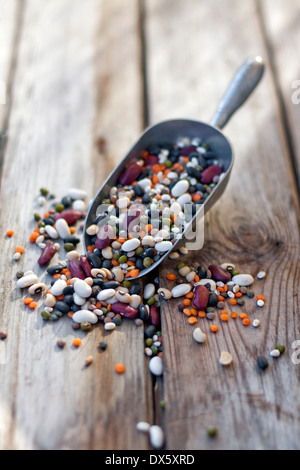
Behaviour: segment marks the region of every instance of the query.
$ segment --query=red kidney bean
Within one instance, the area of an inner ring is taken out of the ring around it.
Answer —
[[[44,266],[48,264],[55,254],[57,250],[56,249],[54,245],[55,244],[50,243],[49,242],[43,250],[38,260],[38,264],[41,266]]]
[[[71,209],[67,210],[55,215],[55,221],[62,218],[66,220],[66,222],[70,225],[74,224],[76,221],[83,217],[83,216],[82,212],[77,210],[76,210]]]
[[[223,282],[224,283],[231,281],[231,275],[230,273],[219,266],[217,265],[211,265],[207,268],[211,271],[212,276],[214,280]]]
[[[191,145],[189,146],[188,146],[184,148],[180,151],[180,155],[184,156],[188,156],[191,153],[196,151],[196,146],[192,145]]]
[[[152,166],[158,163],[159,161],[158,157],[155,155],[148,155],[145,160],[145,166]]]
[[[149,320],[150,318],[150,323],[157,328],[160,324],[160,319],[159,310],[157,306],[156,305],[152,305],[150,308],[150,313]]]
[[[223,170],[221,169],[223,168],[218,165],[212,165],[202,172],[201,181],[201,183],[205,184],[209,184],[212,183],[213,179],[215,176],[219,176],[222,172]]]
[[[119,178],[119,183],[122,185],[129,185],[139,177],[142,171],[142,168],[138,163],[134,162],[130,164],[130,165],[121,175]]]
[[[109,225],[104,225],[104,226],[100,228],[95,244],[95,246],[99,249],[103,249],[110,245],[110,244],[116,237],[114,229]]]
[[[80,255],[80,263],[81,267],[85,273],[86,275],[86,277],[92,277],[91,271],[92,267],[87,257],[82,255],[81,257]]]
[[[193,305],[197,308],[201,310],[205,309],[207,307],[209,300],[209,295],[210,293],[208,289],[203,285],[199,285],[195,288],[193,300]]]
[[[121,302],[116,302],[112,304],[111,305],[111,309],[114,313],[118,313],[123,315],[124,317],[129,318],[136,318],[138,314],[138,310],[129,306],[128,304],[125,304]]]
[[[83,270],[81,265],[80,260],[76,259],[72,260],[70,260],[69,265],[69,270],[72,276],[83,280],[87,277],[85,274],[84,270]]]

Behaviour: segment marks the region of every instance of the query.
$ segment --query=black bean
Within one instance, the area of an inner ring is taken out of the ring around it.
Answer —
[[[143,268],[144,270],[143,259],[139,257],[136,260],[135,265],[136,269],[142,270]]]
[[[51,266],[47,268],[47,273],[50,275],[60,274],[64,268],[62,265],[54,265],[56,266]]]
[[[111,260],[105,259],[102,263],[102,267],[108,269],[110,269],[112,266]]]
[[[142,199],[142,202],[145,204],[150,204],[152,199],[152,197],[147,193],[145,194],[144,195]]]
[[[68,285],[68,286],[64,288],[63,293],[64,296],[72,295],[74,292],[74,286],[72,285]]]
[[[94,284],[92,288],[92,292],[91,296],[93,297],[97,297],[97,296],[101,290],[99,286],[95,285]]]
[[[54,218],[48,217],[49,218],[44,218],[43,221],[45,224],[46,225],[52,225],[52,227],[55,223],[55,222]]]
[[[201,178],[201,171],[198,169],[191,166],[187,167],[187,169],[188,175],[192,177],[192,178],[196,178],[198,180],[202,179]]]
[[[103,282],[102,287],[102,289],[115,289],[120,286],[119,282],[115,281],[112,280],[112,281]]]
[[[208,306],[213,307],[217,305],[218,303],[218,295],[214,293],[210,293],[209,297]]]
[[[144,333],[145,338],[152,338],[156,332],[156,327],[154,325],[150,325],[146,327]]]
[[[73,295],[71,294],[69,295],[65,295],[64,298],[64,302],[70,306],[72,306],[73,302]]]
[[[155,254],[155,249],[153,248],[148,248],[142,253],[141,258],[143,259],[147,257],[153,258]]]
[[[68,196],[66,196],[62,198],[61,201],[61,202],[64,206],[66,208],[70,207],[72,203],[72,199]]]
[[[257,364],[260,369],[264,370],[268,368],[269,364],[267,358],[263,356],[259,356],[257,359]]]
[[[70,310],[70,304],[67,303],[63,301],[57,301],[55,307],[55,309],[63,313],[68,313]]]
[[[199,266],[196,271],[198,276],[199,276],[200,279],[205,279],[206,277],[206,273],[207,271],[205,267],[201,266]]]
[[[145,322],[146,321],[149,319],[150,310],[148,305],[140,304],[138,308],[138,314],[139,318]]]
[[[102,340],[99,344],[99,347],[101,350],[105,350],[106,349],[108,345],[107,342],[103,341]]]
[[[215,159],[217,158],[217,154],[216,156],[215,152],[211,151],[208,151],[204,153],[203,156],[206,160],[211,159]]]
[[[205,158],[201,155],[199,155],[198,158],[198,162],[200,166],[201,166],[203,170],[207,168],[208,166],[208,164]]]
[[[203,194],[206,190],[205,186],[200,183],[197,183],[195,186],[196,190],[202,192]]]
[[[102,264],[102,261],[100,257],[94,252],[88,255],[88,259],[90,263],[93,267],[94,268],[101,268]]]
[[[112,322],[116,324],[116,326],[120,326],[121,324],[121,319],[119,317],[115,316],[112,320]]]
[[[137,197],[142,197],[144,194],[144,189],[137,183],[136,185],[135,183],[133,190],[134,188],[134,192]]]
[[[68,237],[64,239],[64,243],[71,243],[69,244],[77,245],[80,241],[80,239],[74,236],[69,236],[71,237]]]
[[[141,293],[142,289],[142,287],[140,283],[138,282],[134,282],[131,286],[129,290],[129,294],[132,295],[139,295]]]

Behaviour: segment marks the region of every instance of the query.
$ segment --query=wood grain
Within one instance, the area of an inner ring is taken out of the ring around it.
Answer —
[[[67,318],[52,324],[45,324],[37,311],[32,312],[22,306],[22,294],[15,286],[15,271],[33,269],[44,279],[44,273],[36,266],[40,250],[26,242],[33,227],[32,215],[35,210],[43,212],[36,200],[40,187],[45,186],[60,199],[70,187],[79,187],[86,190],[91,198],[114,164],[132,143],[131,138],[139,134],[141,126],[139,38],[137,34],[138,5],[135,0],[126,3],[91,0],[83,2],[71,0],[51,2],[41,8],[40,0],[29,0],[26,5],[18,49],[14,85],[14,101],[8,125],[9,138],[6,146],[1,195],[1,251],[5,253],[5,261],[1,265],[0,309],[1,313],[0,328],[8,331],[8,338],[2,345],[0,405],[0,449],[93,449],[148,448],[147,436],[136,433],[135,426],[139,420],[152,420],[152,387],[143,352],[144,346],[143,330],[126,321],[112,335],[104,334],[101,325],[88,335],[73,331]],[[26,252],[18,266],[11,261],[16,244],[24,244]],[[115,362],[124,362],[128,372],[123,376],[118,376],[113,369]],[[72,340],[75,335],[83,338],[82,347],[78,350],[72,347]],[[98,351],[98,342],[104,338],[108,341],[108,348],[103,354]],[[68,342],[63,352],[56,347],[56,340],[62,337]],[[99,136],[106,142],[106,158],[99,151]],[[84,368],[85,358],[93,354],[95,361],[89,369]],[[4,234],[9,227],[15,230],[14,239],[5,239]],[[64,252],[57,257],[64,260]]]
[[[293,159],[295,177],[297,181],[300,190],[300,140],[298,129],[300,117],[300,71],[299,60],[300,54],[299,43],[300,35],[299,31],[300,17],[300,12],[299,3],[296,1],[290,1],[287,9],[284,2],[280,0],[271,1],[263,0],[260,4],[262,23],[266,36],[267,44],[269,48],[275,80],[278,90],[282,113],[287,132],[288,142]]]
[[[299,212],[298,199],[276,93],[255,2],[248,2],[238,9],[237,2],[228,0],[222,9],[217,1],[206,3],[189,0],[183,3],[179,1],[150,1],[146,3],[150,112],[152,122],[175,117],[186,117],[207,120],[211,117],[220,98],[235,70],[247,56],[261,54],[267,61],[267,70],[264,80],[247,104],[229,124],[225,131],[235,148],[236,162],[228,188],[222,198],[206,217],[206,234],[204,249],[180,260],[194,266],[229,261],[235,263],[241,272],[251,272],[254,276],[263,268],[268,274],[265,281],[255,281],[255,291],[266,295],[267,301],[263,310],[259,310],[253,302],[247,303],[247,311],[252,320],[257,317],[261,320],[261,329],[245,328],[239,320],[223,324],[216,318],[220,331],[214,336],[209,330],[209,322],[205,319],[197,322],[208,335],[208,343],[201,346],[192,341],[192,328],[184,316],[177,311],[177,301],[168,302],[163,307],[164,361],[165,421],[168,449],[297,449],[299,436],[299,411],[297,396],[299,384],[299,368],[291,363],[292,342],[299,337]],[[261,354],[267,356],[277,342],[285,344],[288,352],[277,361],[271,360],[267,373],[263,374],[256,369],[256,357]],[[217,363],[221,350],[231,351],[234,358],[233,368],[224,369]],[[219,429],[217,440],[207,440],[205,429],[211,424]],[[161,282],[166,285],[165,275],[177,263],[169,261],[160,270]],[[168,56],[164,51],[161,44],[168,44]]]

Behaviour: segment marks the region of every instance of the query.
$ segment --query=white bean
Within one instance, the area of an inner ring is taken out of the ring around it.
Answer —
[[[39,281],[38,277],[34,274],[29,274],[25,276],[24,276],[17,281],[17,286],[20,288],[24,288],[29,287]]]
[[[74,285],[74,289],[77,295],[79,295],[80,297],[87,298],[91,296],[92,290],[91,286],[86,282],[84,280],[80,280],[80,279],[76,281]]]
[[[179,284],[173,288],[171,292],[173,297],[176,298],[181,297],[185,295],[191,291],[192,287],[190,284]]]
[[[63,239],[70,237],[71,235],[70,227],[69,226],[65,219],[61,218],[56,221],[55,226],[59,236]]]
[[[92,312],[88,310],[79,310],[73,314],[72,318],[74,322],[79,323],[88,322],[92,324],[96,324],[98,322],[98,318],[97,315]]]

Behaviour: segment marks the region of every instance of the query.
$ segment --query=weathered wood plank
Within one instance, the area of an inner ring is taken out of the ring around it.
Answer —
[[[6,116],[7,116],[9,106],[12,75],[15,61],[15,50],[14,46],[17,41],[17,29],[21,24],[17,24],[20,19],[19,15],[22,8],[22,2],[13,1],[2,1],[0,5],[0,41],[1,45],[0,54],[0,129],[3,133],[3,128]]]
[[[298,201],[275,88],[269,65],[255,2],[239,4],[230,0],[224,2],[170,1],[161,2],[154,0],[146,2],[150,111],[151,123],[170,118],[181,117],[209,120],[234,71],[247,56],[260,54],[267,60],[267,71],[263,82],[248,103],[229,124],[225,132],[232,142],[235,150],[236,160],[229,186],[222,198],[206,218],[205,246],[199,253],[193,252],[181,261],[195,265],[232,261],[241,271],[255,273],[264,268],[268,273],[266,280],[255,282],[255,290],[266,295],[267,301],[263,311],[256,308],[255,303],[247,303],[247,311],[252,320],[257,317],[261,320],[261,329],[245,328],[239,320],[222,324],[217,317],[216,322],[221,330],[214,336],[209,330],[209,321],[200,319],[198,323],[208,336],[208,343],[202,347],[192,341],[192,328],[183,315],[177,312],[177,301],[167,302],[163,309],[165,420],[168,449],[297,449],[299,441],[299,367],[291,362],[292,342],[299,337],[299,210]],[[269,370],[263,374],[256,369],[256,357],[262,354],[267,356],[277,342],[285,344],[288,352],[277,361],[271,360]],[[228,350],[234,357],[233,367],[225,370],[217,363],[221,350]],[[211,423],[220,430],[215,440],[208,440],[205,430]],[[165,279],[166,273],[177,263],[169,261],[160,270],[161,281],[167,285]]]
[[[22,305],[22,294],[15,286],[15,271],[32,269],[43,277],[42,270],[37,267],[38,247],[32,247],[27,241],[31,229],[33,209],[43,211],[33,200],[43,185],[61,198],[69,187],[81,187],[92,197],[112,167],[132,143],[132,139],[137,137],[141,129],[140,68],[139,38],[137,33],[138,13],[138,2],[88,0],[84,2],[70,0],[49,2],[41,7],[39,0],[29,0],[26,6],[15,74],[14,104],[10,114],[1,193],[1,232],[0,249],[5,255],[1,264],[0,328],[8,331],[8,338],[1,345],[0,384],[0,449],[128,449],[149,447],[147,438],[134,430],[138,420],[152,421],[152,391],[143,351],[144,347],[143,329],[138,329],[131,321],[125,322],[111,335],[104,334],[101,325],[87,336],[72,330],[70,320],[65,318],[54,324],[45,324],[37,311],[29,312]],[[15,245],[25,244],[25,253],[18,266],[11,262]],[[118,376],[113,369],[115,362],[124,362],[128,372],[123,376]],[[101,354],[98,350],[97,344],[104,336],[108,341],[108,349]],[[83,337],[82,347],[78,349],[71,347],[74,335]],[[68,344],[62,352],[56,348],[56,339],[64,337]],[[85,357],[93,354],[95,361],[89,369],[84,367]],[[3,234],[9,227],[15,230],[15,237],[7,240]]]
[[[263,25],[265,29],[266,39],[272,59],[277,86],[279,87],[283,117],[286,121],[290,148],[294,161],[294,168],[298,182],[298,186],[300,189],[300,138],[298,130],[300,119],[300,69],[299,65],[300,51],[299,45],[300,35],[299,29],[300,21],[300,12],[299,3],[293,0],[287,3],[280,0],[271,1],[263,0],[260,4]]]

